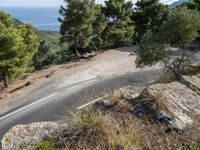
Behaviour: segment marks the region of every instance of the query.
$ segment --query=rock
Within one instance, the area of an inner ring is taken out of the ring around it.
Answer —
[[[158,110],[155,114],[156,121],[157,119],[158,121],[164,123],[168,123],[166,124],[170,123],[171,119],[169,115],[167,114],[166,113],[166,112],[162,110]]]
[[[114,106],[113,105],[111,102],[111,101],[104,99],[103,100],[97,101],[97,102],[93,104],[92,108],[95,110],[103,110],[108,109]]]
[[[192,76],[182,76],[185,81],[197,88],[200,89],[200,77],[196,75]]]
[[[31,81],[27,81],[25,84],[25,86],[29,86],[30,85],[34,83]]]
[[[113,97],[119,99],[123,98],[123,92],[122,94],[121,90],[115,90],[113,94]]]
[[[121,89],[115,91],[113,95],[115,98],[119,98],[119,99],[123,98],[127,100],[132,100],[138,97],[139,95],[140,97],[140,94],[141,90],[135,87],[131,86],[125,86],[127,87],[119,88]]]
[[[137,108],[132,108],[130,111],[139,117],[143,117],[145,114],[145,110],[140,107],[135,107]]]
[[[31,150],[37,146],[38,144],[44,140],[55,138],[57,136],[62,133],[62,132],[67,126],[68,125],[58,122],[41,122],[39,123],[34,123],[26,125],[19,125],[12,128],[9,132],[5,134],[1,142],[2,148],[2,150]]]
[[[181,84],[178,82],[171,82],[173,83],[163,84],[158,84],[150,86],[147,90],[147,93],[150,98],[155,102],[153,103],[157,103],[159,108],[155,108],[163,111],[158,111],[156,115],[159,120],[162,119],[167,120],[172,127],[180,130],[184,130],[187,126],[192,124],[195,120],[194,117],[199,117],[200,113],[200,95],[186,87],[185,85]]]

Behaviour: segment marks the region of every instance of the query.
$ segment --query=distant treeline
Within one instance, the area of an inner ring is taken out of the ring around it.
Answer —
[[[135,43],[141,44],[147,42],[152,46],[145,47],[147,44],[141,48],[158,50],[158,47],[154,48],[155,44],[159,44],[188,43],[199,37],[199,17],[200,5],[197,0],[191,1],[175,8],[171,8],[167,5],[162,4],[159,0],[138,0],[134,8],[132,1],[122,0],[107,0],[104,5],[100,5],[95,2],[95,0],[65,0],[65,5],[60,8],[59,12],[62,17],[57,19],[61,22],[60,33],[51,31],[39,31],[33,28],[31,25],[25,24],[16,19],[12,19],[11,16],[1,11],[0,14],[0,74],[3,78],[6,86],[7,86],[7,79],[11,79],[23,74],[24,72],[42,69],[45,66],[66,62],[74,58],[78,58],[83,54],[87,52],[99,50],[119,47]],[[147,64],[158,58],[158,55],[154,55],[150,57],[148,51],[143,50],[137,62],[139,64]],[[164,31],[166,30],[171,31],[171,33]],[[156,51],[160,56],[160,51]],[[144,62],[144,60],[149,60],[149,62]],[[150,59],[142,59],[146,57]]]

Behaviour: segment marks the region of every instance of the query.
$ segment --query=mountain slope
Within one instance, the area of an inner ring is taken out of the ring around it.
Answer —
[[[191,1],[192,0],[178,0],[180,1],[176,1],[169,5],[170,8],[175,8],[177,6],[182,4],[183,3]]]

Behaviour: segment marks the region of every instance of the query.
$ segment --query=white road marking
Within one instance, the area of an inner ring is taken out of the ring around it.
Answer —
[[[51,95],[39,100],[28,105],[19,109],[8,114],[7,115],[0,118],[0,121],[8,117],[21,111],[34,105],[43,101],[47,100],[49,98],[54,96],[58,94],[59,93],[55,93]]]
[[[109,96],[110,95],[106,95],[106,96],[98,98],[98,99],[92,101],[81,106],[77,108],[79,110],[87,106],[96,102],[105,98]]]

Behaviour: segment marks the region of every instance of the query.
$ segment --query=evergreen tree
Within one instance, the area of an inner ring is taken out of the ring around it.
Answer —
[[[106,18],[107,26],[105,30],[104,30],[102,34],[102,38],[104,39],[104,44],[108,47],[116,47],[121,46],[128,43],[131,40],[134,33],[134,26],[132,20],[131,22],[132,10],[133,5],[131,1],[121,0],[107,0],[109,1],[105,1],[105,6],[102,8]]]
[[[39,45],[39,41],[33,29],[30,25],[24,25],[14,26],[14,22],[9,15],[1,11],[0,12],[0,72],[4,79],[4,84],[6,88],[7,86],[7,79],[14,77],[16,77],[20,75],[26,71],[34,53],[37,51]]]
[[[70,43],[70,50],[71,50],[78,56],[79,56],[79,52],[89,45],[90,42],[93,37],[94,39],[96,32],[95,34],[94,26],[96,27],[95,23],[98,17],[98,14],[100,14],[100,6],[95,4],[95,0],[65,0],[66,6],[67,7],[61,6],[60,13],[63,17],[64,18],[58,18],[61,23],[60,32],[62,37],[61,38],[61,43],[68,42]],[[99,32],[98,28],[96,31]]]
[[[132,18],[132,19],[135,23],[136,28],[135,31],[136,31],[135,38],[138,40],[140,40],[145,33],[149,30],[150,30],[154,33],[158,31],[164,21],[166,20],[169,13],[169,10],[167,6],[159,2],[159,0],[139,0],[141,1],[137,1]]]
[[[184,45],[190,43],[196,39],[198,35],[198,31],[200,27],[200,16],[198,12],[196,11],[191,10],[184,8],[180,8],[182,9],[177,9],[175,10],[171,13],[170,14],[167,20],[163,23],[160,33],[160,40],[161,38],[163,42],[171,44],[177,44],[184,47]]]
[[[165,21],[160,29],[159,34],[152,34],[152,32],[147,32],[143,37],[140,45],[138,51],[137,65],[140,66],[151,64],[160,60],[162,60],[165,64],[165,66],[173,72],[176,78],[176,79],[180,79],[181,75],[181,67],[185,67],[186,66],[182,64],[185,62],[186,53],[185,44],[188,44],[195,40],[198,35],[198,31],[200,27],[200,17],[198,13],[198,12],[190,10],[183,8],[185,9],[177,9],[170,13],[166,21]],[[181,56],[172,61],[170,58],[166,59],[169,55],[170,53],[169,49],[166,49],[165,46],[167,44],[175,44],[179,46],[183,49],[182,54]]]
[[[105,16],[102,12],[101,10],[100,10],[97,15],[96,18],[96,20],[93,24],[93,38],[91,42],[93,42],[96,50],[100,50],[104,44],[103,42],[103,38],[102,38],[101,34],[105,29],[107,25],[105,20]],[[102,9],[102,6],[101,7]]]

